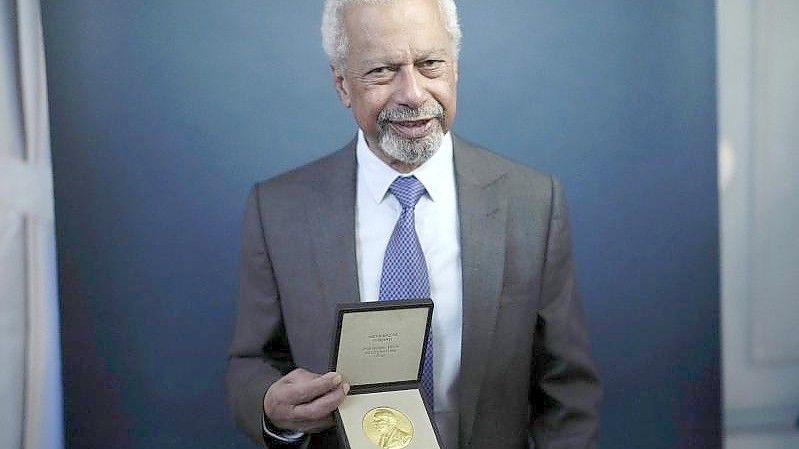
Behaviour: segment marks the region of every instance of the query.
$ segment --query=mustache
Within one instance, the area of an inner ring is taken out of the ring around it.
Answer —
[[[378,116],[378,122],[384,124],[390,121],[407,121],[434,118],[444,121],[445,113],[443,106],[436,102],[428,104],[418,107],[398,106],[381,110]]]

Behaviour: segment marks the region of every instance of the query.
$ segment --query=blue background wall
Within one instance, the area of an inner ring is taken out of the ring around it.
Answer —
[[[195,448],[250,447],[235,431],[226,410],[222,384],[226,346],[230,336],[237,274],[238,229],[246,192],[250,184],[320,156],[347,142],[355,132],[351,116],[337,103],[318,37],[320,2],[236,1],[70,1],[43,1],[51,112],[62,307],[67,440],[70,448]],[[457,132],[504,155],[561,175],[570,199],[579,276],[598,363],[605,382],[601,448],[718,448],[720,415],[715,122],[715,36],[713,2],[692,0],[478,1],[460,1],[464,34]]]

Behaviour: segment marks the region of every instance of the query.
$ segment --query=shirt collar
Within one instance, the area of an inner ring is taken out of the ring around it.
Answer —
[[[369,148],[364,136],[363,131],[359,129],[356,148],[356,155],[358,166],[358,178],[363,180],[369,194],[376,203],[381,203],[385,198],[391,183],[399,176],[414,176],[424,185],[430,199],[434,201],[438,198],[442,198],[448,184],[454,183],[453,147],[451,133],[447,132],[443,137],[439,148],[431,158],[410,173],[404,174],[397,171],[377,157]]]

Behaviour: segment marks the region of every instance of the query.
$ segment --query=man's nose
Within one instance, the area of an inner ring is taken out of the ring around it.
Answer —
[[[429,94],[426,88],[423,77],[413,66],[407,67],[401,69],[398,74],[397,79],[398,84],[395,93],[395,102],[399,104],[410,107],[421,107],[429,98]]]

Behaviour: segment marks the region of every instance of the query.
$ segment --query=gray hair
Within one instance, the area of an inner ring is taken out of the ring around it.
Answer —
[[[393,0],[325,0],[323,11],[321,30],[323,47],[333,67],[343,67],[349,47],[348,39],[343,21],[343,13],[346,6],[351,3],[374,5],[387,2]],[[443,23],[449,36],[456,60],[460,49],[461,33],[456,6],[454,0],[436,0],[445,23]]]

